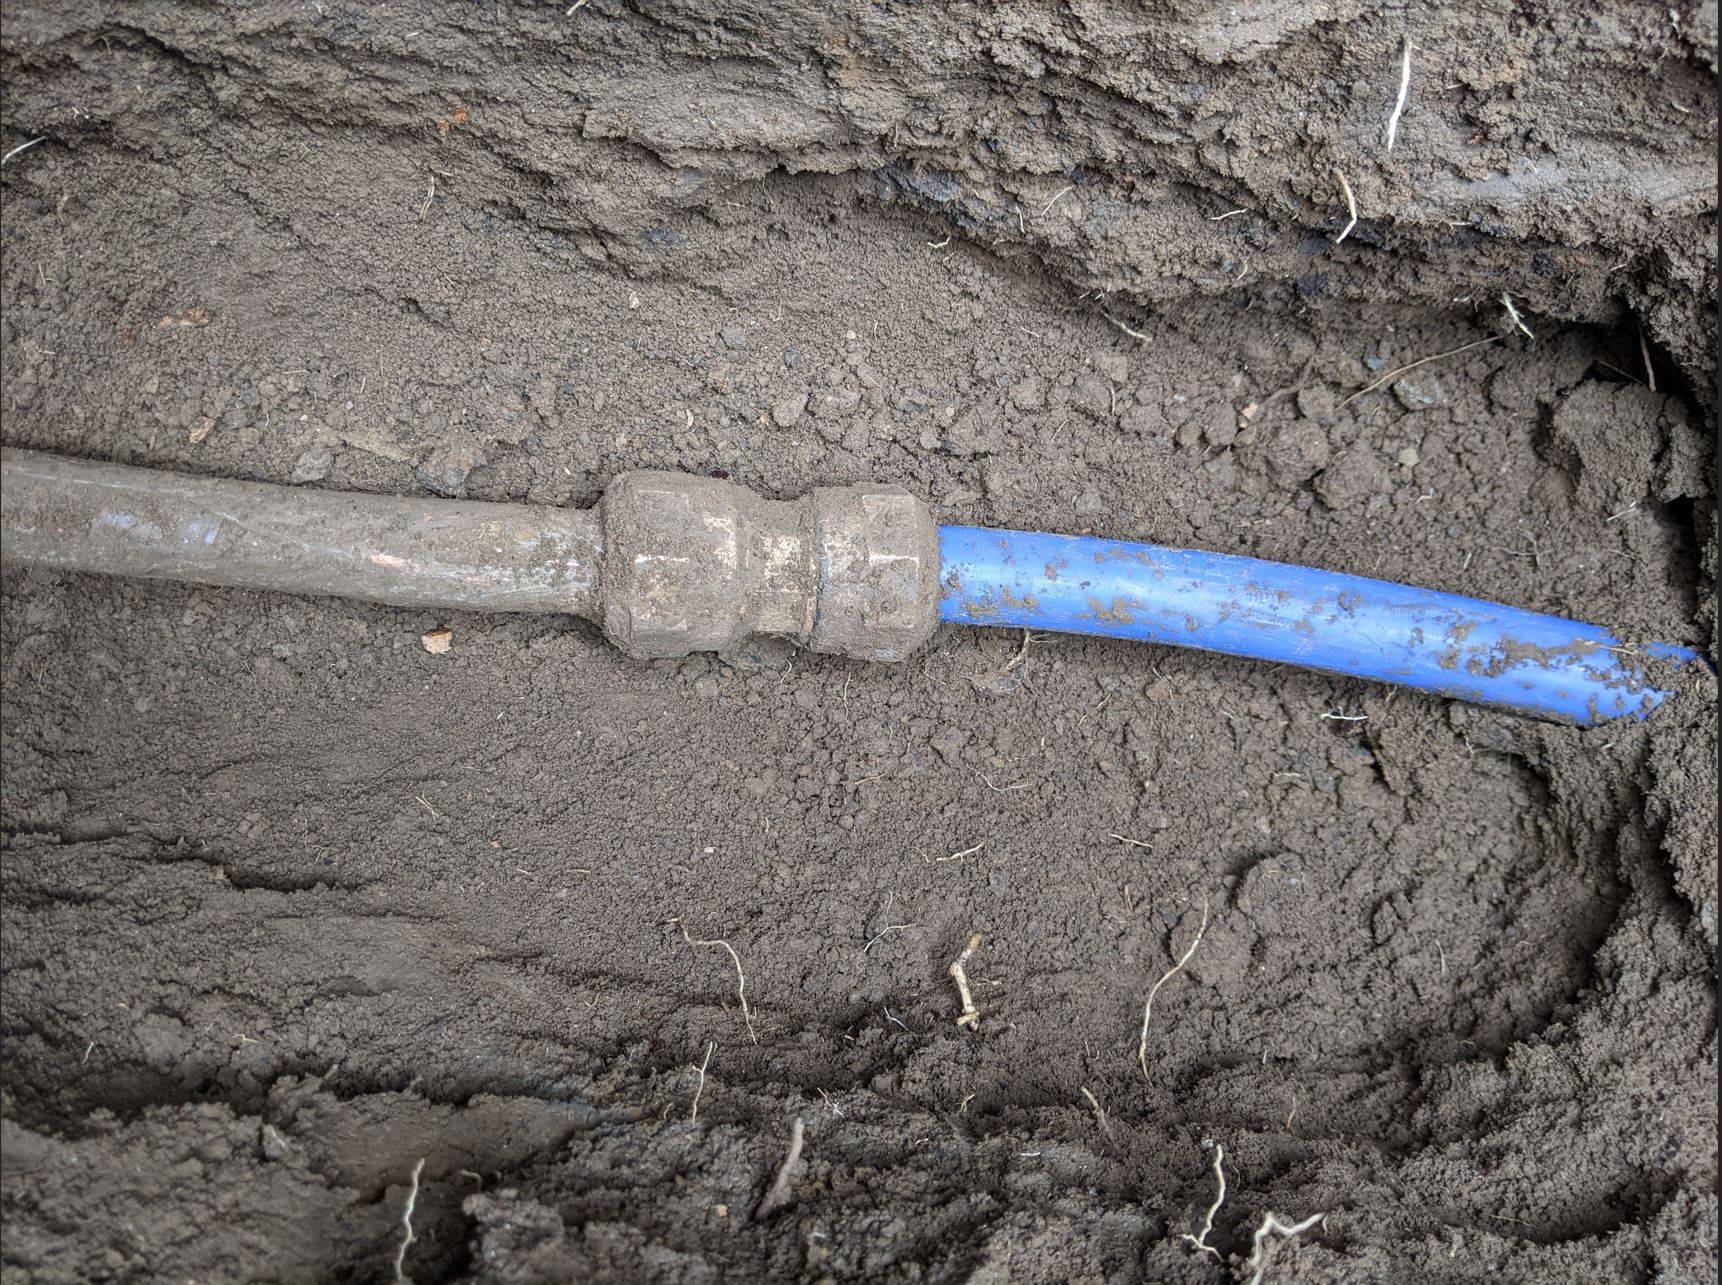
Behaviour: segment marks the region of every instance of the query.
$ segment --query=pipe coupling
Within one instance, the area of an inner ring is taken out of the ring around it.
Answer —
[[[877,660],[902,660],[930,637],[939,620],[938,536],[929,508],[899,487],[869,484],[820,489],[795,501],[771,501],[729,482],[664,471],[632,471],[617,476],[601,501],[603,547],[599,612],[604,633],[617,647],[635,658],[667,658],[734,647],[751,634],[779,634],[817,651]]]

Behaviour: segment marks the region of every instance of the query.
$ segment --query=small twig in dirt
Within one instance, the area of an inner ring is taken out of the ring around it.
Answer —
[[[576,0],[565,12],[565,17],[572,17],[576,12],[587,4],[589,0]]]
[[[1213,1228],[1214,1220],[1227,1195],[1227,1184],[1223,1168],[1223,1146],[1216,1142],[1204,1145],[1211,1145],[1214,1151],[1214,1171],[1217,1183],[1217,1191],[1213,1204],[1208,1208],[1199,1232],[1195,1234],[1183,1233],[1179,1239],[1191,1243],[1199,1252],[1212,1255],[1217,1261],[1221,1259],[1220,1253],[1206,1242]]]
[[[1645,371],[1647,389],[1653,393],[1657,391],[1653,365],[1645,336],[1641,318],[1637,324],[1637,334],[1641,356]]]
[[[863,951],[864,955],[878,942],[891,932],[896,931],[906,931],[919,926],[910,922],[909,924],[888,924],[878,933],[865,944]]]
[[[733,947],[727,941],[720,939],[692,939],[685,924],[681,918],[671,921],[678,925],[686,943],[696,947],[720,947],[727,951],[734,962],[738,977],[738,998],[751,1042],[758,1044],[752,1020],[751,1011],[745,997],[746,978],[739,956]]]
[[[981,934],[976,933],[971,935],[965,947],[956,960],[949,965],[948,970],[958,989],[962,1005],[962,1012],[956,1019],[956,1024],[978,1030],[981,1014],[974,1004],[965,970],[966,965],[981,942]]]
[[[1394,147],[1401,118],[1407,104],[1411,72],[1411,45],[1408,38],[1403,44],[1401,65],[1400,82],[1396,101],[1388,121],[1386,131],[1386,151],[1390,154]]]
[[[698,1077],[698,1082],[692,1102],[690,1114],[690,1123],[696,1123],[699,1106],[706,1079],[706,1072],[715,1049],[715,1041],[708,1041],[708,1047],[701,1063],[692,1069],[696,1070]]]
[[[1070,185],[1063,188],[1049,200],[1040,213],[1041,217],[1047,214],[1054,205],[1064,196],[1074,189],[1074,185]]]
[[[395,1282],[406,1282],[408,1278],[404,1274],[405,1258],[409,1247],[417,1240],[411,1223],[419,1192],[420,1177],[426,1161],[422,1156],[412,1170],[409,1191],[403,1208],[401,1222],[404,1232],[396,1253],[393,1266]]]
[[[1142,332],[1136,330],[1108,314],[1103,314],[1109,322],[1123,332],[1142,343],[1149,343],[1149,337]]]
[[[1296,1237],[1326,1217],[1326,1213],[1318,1213],[1295,1224],[1288,1225],[1280,1221],[1275,1214],[1269,1212],[1254,1233],[1252,1254],[1244,1269],[1250,1272],[1246,1285],[1260,1285],[1272,1254],[1267,1238],[1272,1235],[1280,1237],[1282,1243]]]
[[[1154,847],[1150,843],[1113,832],[1108,837],[1119,841],[1129,846],[1140,847],[1151,851]]]
[[[0,167],[2,167],[16,156],[25,151],[46,140],[46,136],[39,136],[13,148],[0,158]]]
[[[1502,292],[1502,302],[1510,320],[1516,329],[1529,338],[1534,341],[1535,337],[1526,324],[1508,292]]]
[[[420,221],[424,220],[434,199],[436,191],[436,178],[433,174],[430,180],[426,198],[421,205],[418,212],[418,217]]]
[[[1144,1075],[1148,1076],[1146,1052],[1152,1005],[1158,992],[1164,984],[1183,969],[1198,947],[1207,927],[1209,914],[1209,900],[1204,896],[1201,919],[1196,934],[1182,956],[1155,983],[1149,992],[1144,1007],[1138,1048],[1139,1064]]]
[[[1403,374],[1427,364],[1498,342],[1501,336],[1494,335],[1444,352],[1431,355],[1392,370],[1341,401],[1338,408],[1342,408],[1361,397],[1384,386]]]
[[[945,857],[932,859],[932,863],[942,864],[960,860],[978,853],[987,845],[985,840],[972,847],[952,853]]]
[[[846,1118],[846,1114],[843,1111],[835,1102],[823,1087],[818,1090],[825,1103],[834,1114],[840,1118]]]
[[[1247,208],[1240,207],[1235,209],[1230,210],[1218,215],[1210,216],[1206,216],[1209,221],[1222,221],[1240,215],[1250,213]]]
[[[1347,238],[1355,227],[1358,220],[1357,206],[1354,193],[1343,171],[1336,167],[1331,171],[1339,184],[1347,205],[1349,218],[1346,225],[1334,240],[1333,244],[1337,246]]]
[[[802,1120],[798,1117],[793,1121],[789,1149],[772,1185],[755,1212],[755,1219],[762,1219],[788,1202],[790,1187],[800,1160],[804,1138],[804,1128]]]

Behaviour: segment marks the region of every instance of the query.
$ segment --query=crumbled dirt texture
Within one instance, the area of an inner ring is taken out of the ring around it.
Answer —
[[[412,1168],[424,1158],[404,1274],[428,1280],[1240,1280],[1261,1218],[1328,1215],[1267,1264],[1270,1281],[1716,1279],[1716,693],[1698,673],[1651,723],[1578,732],[1287,669],[1074,637],[1021,636],[947,628],[912,662],[872,666],[761,645],[731,657],[630,664],[580,621],[454,615],[8,570],[4,582],[4,1180],[6,1280],[391,1280]],[[1131,537],[1294,560],[1509,601],[1714,651],[1715,5],[1137,5],[475,4],[100,5],[3,5],[4,147],[48,136],[4,168],[4,441],[196,473],[372,491],[587,505],[626,467],[718,472],[777,496],[864,478],[910,486],[952,520]],[[1145,1080],[1134,1056],[1143,995],[1194,935],[1205,898],[1212,920],[1188,967],[1157,996]],[[798,1116],[807,1141],[788,1207],[756,1219]],[[972,931],[979,1031],[960,1030],[948,966]],[[1229,1189],[1204,1256],[1187,1242],[1214,1196],[1210,1140],[1223,1146]],[[1408,35],[1414,81],[1394,153],[1381,140]],[[685,944],[676,920],[738,952],[757,1043],[744,1022],[729,954]],[[1339,167],[1358,195],[1360,224],[1340,246]],[[1361,394],[1398,366],[1470,345]]]

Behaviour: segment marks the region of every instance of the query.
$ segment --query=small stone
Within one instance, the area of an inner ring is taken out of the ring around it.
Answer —
[[[271,1124],[265,1123],[261,1126],[260,1135],[261,1149],[265,1158],[272,1161],[279,1160],[290,1151],[290,1144],[283,1134]]]
[[[1396,381],[1391,386],[1394,396],[1407,411],[1420,411],[1430,409],[1444,402],[1444,393],[1439,380],[1432,377],[1407,376]]]
[[[1407,468],[1415,467],[1420,462],[1420,454],[1416,447],[1408,446],[1398,452],[1396,458],[1401,465]]]
[[[1174,441],[1178,447],[1189,447],[1195,445],[1202,435],[1203,425],[1198,420],[1192,419],[1179,426],[1174,436]]]
[[[860,400],[859,390],[840,388],[836,388],[827,391],[809,404],[809,409],[819,418],[834,418],[849,414],[856,408]]]
[[[421,643],[425,651],[432,655],[444,655],[450,650],[452,643],[452,631],[446,628],[442,628],[421,635]]]
[[[415,474],[426,487],[439,494],[454,498],[464,498],[466,480],[471,471],[487,462],[487,451],[473,439],[458,439],[451,442],[446,441],[439,445],[424,462],[415,468]]]
[[[805,393],[785,396],[774,403],[771,413],[773,421],[779,428],[792,428],[799,422],[808,405],[808,397]]]
[[[305,451],[296,460],[290,476],[291,483],[299,484],[320,481],[326,478],[332,469],[333,457],[329,450],[320,447]]]
[[[746,346],[747,338],[744,328],[736,323],[721,328],[720,338],[727,347],[733,350],[740,350]]]

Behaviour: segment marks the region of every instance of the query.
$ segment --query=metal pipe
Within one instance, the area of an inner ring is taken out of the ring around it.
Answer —
[[[346,597],[405,607],[596,614],[600,535],[596,513],[544,506],[390,497],[212,479],[7,449],[0,453],[0,559],[68,570]]]

